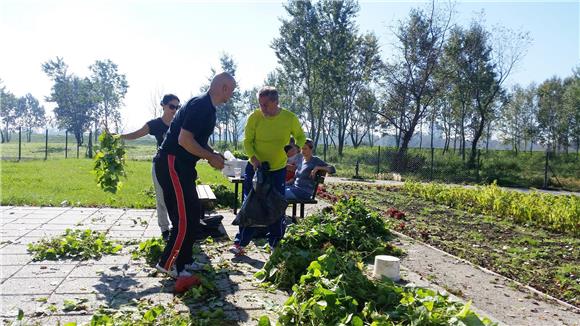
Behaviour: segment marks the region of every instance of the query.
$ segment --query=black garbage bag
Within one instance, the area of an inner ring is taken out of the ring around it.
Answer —
[[[266,227],[278,221],[285,213],[288,203],[282,194],[274,189],[272,176],[269,170],[269,163],[263,162],[256,172],[256,182],[254,186],[246,197],[233,223],[232,224],[244,227]]]

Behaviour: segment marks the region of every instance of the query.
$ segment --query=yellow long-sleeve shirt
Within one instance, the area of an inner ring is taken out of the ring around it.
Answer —
[[[245,133],[244,146],[246,154],[250,157],[254,156],[262,162],[267,161],[272,171],[283,169],[286,165],[287,157],[284,151],[284,146],[289,143],[290,136],[293,136],[297,145],[301,147],[304,145],[306,138],[299,121],[295,114],[285,109],[281,109],[278,115],[271,117],[264,116],[260,109],[256,109],[248,118],[245,128]]]

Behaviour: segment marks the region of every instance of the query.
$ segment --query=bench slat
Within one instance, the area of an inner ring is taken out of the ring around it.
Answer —
[[[199,185],[195,187],[198,195],[198,198],[203,201],[210,201],[217,200],[216,196],[215,195],[211,189],[209,185]]]

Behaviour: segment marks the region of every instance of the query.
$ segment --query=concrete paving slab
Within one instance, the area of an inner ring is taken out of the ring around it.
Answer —
[[[11,265],[13,266],[0,266],[0,277],[2,280],[3,281],[11,276],[23,267],[24,266]],[[2,293],[0,293],[0,294],[4,294]]]
[[[32,260],[31,256],[26,254],[9,254],[5,255],[0,256],[0,265],[20,265],[22,266],[26,264]]]
[[[26,254],[28,253],[26,245],[16,244],[8,244],[0,249],[0,256],[10,254]]]
[[[38,225],[46,223],[51,219],[37,218],[18,218],[12,223],[15,224],[34,224]]]
[[[13,230],[2,229],[4,230],[0,231],[0,237],[20,237],[32,231],[32,230],[23,229],[17,230],[11,229]]]
[[[44,294],[48,295],[52,293],[59,285],[65,278],[49,277],[44,278],[32,278],[26,279],[10,278],[3,282],[0,286],[0,292],[3,295],[12,295],[16,294],[20,295],[33,294]]]
[[[33,237],[50,238],[54,237],[59,236],[65,233],[65,229],[37,229],[30,231],[25,235],[28,237]]]
[[[81,262],[72,271],[69,275],[70,278],[79,278],[112,277],[124,276],[124,269],[116,264],[102,264]]]
[[[116,291],[121,280],[119,277],[108,277],[104,276],[102,277],[93,277],[73,278],[69,277],[60,284],[54,293],[59,294],[84,294],[93,293],[97,294],[99,293],[106,296],[112,294]]]
[[[4,318],[11,317],[16,317],[20,308],[26,315],[30,316],[34,314],[35,312],[44,310],[45,303],[40,301],[48,300],[49,295],[4,295],[0,297],[0,317]]]
[[[11,223],[3,225],[2,229],[7,230],[32,230],[37,228],[43,225],[42,223],[34,223],[28,224],[18,223]]]
[[[76,264],[64,265],[65,264],[57,265],[42,265],[27,265],[23,267],[17,273],[12,276],[12,278],[39,278],[52,277],[63,278],[69,275],[71,271],[75,268]]]

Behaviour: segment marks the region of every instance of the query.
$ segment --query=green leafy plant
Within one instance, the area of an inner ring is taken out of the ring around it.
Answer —
[[[361,201],[354,199],[343,199],[336,203],[331,210],[309,216],[297,224],[291,225],[279,245],[261,271],[256,274],[257,278],[274,283],[281,288],[290,289],[298,280],[308,266],[309,262],[322,254],[327,247],[333,246],[338,250],[345,253],[353,253],[362,257],[368,257],[380,254],[402,255],[402,251],[389,243],[393,237],[389,230],[389,226],[378,214],[370,212]]]
[[[242,151],[234,150],[232,153],[237,159],[246,160],[249,158],[247,154],[246,153]]]
[[[372,212],[361,201],[354,199],[341,199],[331,208],[322,213],[309,216],[299,224],[290,226],[286,235],[264,266],[255,276],[281,289],[292,290],[291,295],[279,312],[278,325],[441,325],[469,323],[471,325],[487,325],[492,323],[487,319],[481,319],[470,310],[469,306],[450,301],[447,296],[428,289],[402,286],[387,280],[371,280],[365,273],[364,260],[379,253],[402,255],[401,251],[388,243],[392,238],[388,228],[388,224],[378,215]]]
[[[161,237],[153,238],[143,241],[139,244],[138,248],[132,251],[132,255],[133,259],[143,257],[149,265],[153,266],[158,263],[165,247],[165,243]]]
[[[74,299],[65,299],[64,302],[64,306],[63,311],[78,311],[87,310],[88,308],[89,307],[85,304],[89,301],[87,298],[78,298]]]
[[[153,305],[148,301],[144,300],[138,303],[136,309],[118,311],[101,308],[93,315],[90,324],[92,326],[131,326],[136,325],[140,326],[161,325],[171,326],[210,325],[227,325],[224,320],[225,316],[223,309],[219,308],[199,311],[194,315],[178,312],[175,308],[173,304],[165,305],[161,304]]]
[[[119,135],[114,135],[104,131],[99,137],[100,146],[95,155],[94,173],[96,173],[97,185],[107,192],[115,193],[122,187],[121,177],[126,177],[125,168],[125,155],[126,151]]]
[[[49,239],[43,239],[37,242],[28,245],[28,251],[34,255],[34,260],[49,260],[68,259],[66,258],[81,260],[94,259],[98,259],[107,254],[116,254],[122,249],[122,245],[106,239],[105,233],[90,230],[66,229],[65,234]]]

